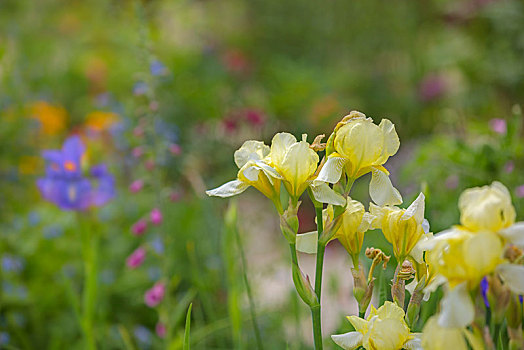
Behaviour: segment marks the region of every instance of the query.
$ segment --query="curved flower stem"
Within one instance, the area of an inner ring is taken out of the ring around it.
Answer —
[[[98,236],[95,231],[91,232],[86,226],[87,222],[81,218],[81,214],[78,214],[78,219],[81,229],[82,250],[84,263],[84,283],[82,301],[82,314],[81,319],[84,336],[85,350],[92,350],[96,349],[96,344],[94,331],[93,329],[97,289],[97,263],[98,241]]]

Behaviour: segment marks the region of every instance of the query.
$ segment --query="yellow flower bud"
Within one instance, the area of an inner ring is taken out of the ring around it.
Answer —
[[[363,243],[364,233],[369,229],[372,217],[367,213],[365,211],[364,205],[355,200],[351,200],[348,198],[347,206],[341,217],[341,224],[332,239],[338,239],[350,255],[357,255],[360,253]],[[334,211],[331,205],[326,209],[329,220],[333,220],[334,216]]]
[[[495,181],[489,186],[471,188],[464,191],[460,196],[458,205],[461,213],[461,224],[471,231],[475,232],[484,230],[496,232],[502,229],[507,228],[514,224],[516,213],[511,201],[510,193],[504,185]]]

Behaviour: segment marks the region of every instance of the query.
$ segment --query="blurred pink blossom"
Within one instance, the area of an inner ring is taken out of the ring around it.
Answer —
[[[421,100],[425,102],[428,102],[440,97],[445,93],[446,89],[446,85],[444,79],[440,75],[432,74],[425,77],[424,78],[419,85],[418,93]]]
[[[156,333],[160,338],[164,338],[166,334],[166,328],[165,324],[159,321],[156,325],[155,329]]]
[[[146,291],[144,296],[144,300],[147,306],[151,307],[155,307],[156,306],[163,300],[165,292],[165,284],[162,282],[157,282],[152,288]]]
[[[133,157],[138,158],[142,156],[144,154],[143,147],[139,146],[138,146],[134,148],[133,147],[132,153]]]
[[[131,255],[130,254],[126,261],[126,264],[129,268],[134,269],[138,267],[142,264],[145,259],[146,254],[146,250],[142,247],[138,247]]]
[[[129,190],[133,193],[139,192],[143,187],[144,183],[142,179],[141,181],[140,179],[132,182],[129,187]]]
[[[147,227],[147,221],[143,219],[141,219],[135,223],[131,228],[131,230],[133,234],[138,236],[143,234],[146,231]]]
[[[505,135],[507,131],[507,125],[505,120],[500,118],[492,118],[489,123],[492,130],[497,133],[503,135]]]
[[[504,167],[504,171],[507,173],[512,173],[514,169],[514,162],[510,160],[510,161],[507,162]]]
[[[260,112],[254,109],[248,109],[245,111],[244,118],[245,118],[247,122],[254,126],[260,126],[264,124],[265,120],[265,119],[264,115]]]
[[[520,198],[524,197],[524,185],[520,185],[522,186],[518,186],[515,191],[517,197]]]
[[[149,159],[144,163],[146,170],[151,171],[153,170],[155,166],[155,162],[153,160]]]
[[[140,127],[142,126],[138,126],[134,128],[133,133],[135,137],[141,138],[144,134],[144,128]]]
[[[169,147],[169,151],[174,155],[176,156],[181,154],[182,150],[180,146],[181,145],[175,144],[171,144]]]
[[[151,222],[155,225],[159,225],[161,224],[163,220],[163,216],[161,211],[157,208],[154,208],[150,213],[150,218]]]
[[[458,175],[454,174],[448,176],[445,182],[446,188],[452,190],[457,188],[459,183],[459,179]]]
[[[180,190],[176,189],[172,191],[169,196],[170,201],[175,202],[179,201],[182,197],[182,192]]]

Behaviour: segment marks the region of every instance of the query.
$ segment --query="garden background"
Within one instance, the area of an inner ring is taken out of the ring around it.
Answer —
[[[299,349],[312,347],[308,315],[292,286],[285,241],[279,232],[277,217],[268,201],[253,190],[232,203],[205,196],[205,190],[220,185],[237,174],[232,153],[248,138],[269,141],[274,132],[286,130],[298,136],[307,132],[310,142],[317,134],[329,134],[339,119],[356,109],[375,119],[389,118],[395,125],[401,140],[400,152],[387,163],[394,183],[409,204],[422,189],[426,196],[426,215],[435,233],[458,221],[457,197],[465,188],[501,181],[511,190],[519,222],[524,204],[524,149],[521,104],[524,100],[524,0],[407,0],[399,2],[330,0],[325,2],[262,0],[109,1],[5,0],[0,1],[0,347],[8,349],[81,349],[81,334],[70,302],[82,288],[82,264],[80,230],[86,227],[100,236],[96,329],[100,349],[160,349],[166,346],[161,321],[170,317],[174,335],[168,346],[181,349],[187,308],[192,302],[191,337],[193,349],[254,348],[255,340],[243,272],[246,268],[266,349]],[[81,135],[86,145],[89,164],[104,162],[116,179],[117,193],[113,201],[82,218],[42,200],[35,181],[44,174],[43,149],[57,149],[72,134]],[[324,334],[347,331],[344,316],[354,312],[356,305],[351,292],[351,261],[336,241],[327,248],[324,280],[328,289],[323,301]],[[169,285],[170,306],[148,307],[143,295],[161,278]],[[314,207],[301,206],[299,233],[314,229]],[[163,225],[151,225],[137,233],[137,222],[146,222],[152,208],[162,208]],[[380,231],[366,233],[366,244],[388,250]],[[367,206],[367,176],[358,180],[353,193]],[[134,268],[128,257],[141,246],[147,253],[141,266]],[[313,274],[313,262],[301,255],[307,273]]]

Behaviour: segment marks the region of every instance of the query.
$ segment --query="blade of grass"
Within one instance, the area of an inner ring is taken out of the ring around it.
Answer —
[[[189,306],[186,317],[185,327],[184,338],[184,343],[183,350],[190,350],[190,326],[191,318],[192,302]]]

